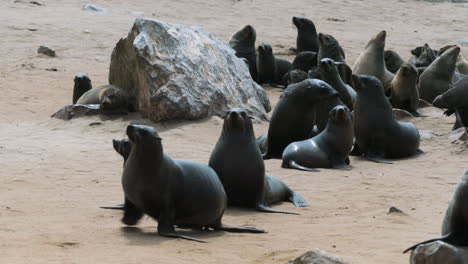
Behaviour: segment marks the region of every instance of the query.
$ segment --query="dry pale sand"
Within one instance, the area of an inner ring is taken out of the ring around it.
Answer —
[[[95,85],[106,84],[112,47],[120,38],[125,36],[137,16],[152,17],[167,21],[201,26],[225,40],[247,23],[257,28],[258,42],[270,42],[275,51],[280,53],[295,45],[296,32],[291,22],[291,16],[307,16],[314,20],[319,31],[334,35],[346,49],[348,63],[352,64],[369,39],[384,28],[388,33],[388,47],[407,57],[410,49],[427,42],[436,48],[467,38],[467,4],[434,4],[420,1],[346,0],[312,1],[286,0],[254,0],[235,1],[221,0],[137,1],[123,0],[117,1],[103,0],[92,3],[108,9],[104,14],[80,10],[85,1],[59,0],[39,0],[44,6],[28,4],[28,0],[3,0],[0,4],[0,33],[2,37],[0,53],[0,107],[0,263],[283,263],[313,248],[320,248],[341,256],[354,263],[408,263],[408,255],[401,254],[402,250],[413,243],[438,235],[442,218],[456,182],[468,165],[467,152],[446,137],[454,118],[444,117],[440,109],[428,108],[421,110],[430,117],[413,120],[419,129],[431,130],[439,135],[421,142],[421,147],[427,154],[416,158],[397,161],[392,165],[378,164],[351,157],[352,171],[322,170],[319,174],[281,169],[279,160],[266,161],[267,171],[279,177],[309,200],[310,208],[296,208],[287,202],[274,207],[299,212],[301,216],[264,214],[247,210],[229,209],[223,221],[229,225],[250,226],[266,229],[268,234],[193,233],[212,243],[204,244],[158,237],[154,220],[146,218],[135,228],[126,228],[120,223],[121,212],[98,209],[98,205],[113,205],[123,201],[120,179],[122,159],[112,148],[111,139],[123,137],[125,126],[136,116],[115,120],[100,120],[96,117],[78,119],[67,122],[48,118],[54,111],[71,102],[73,76],[80,72],[89,73]],[[220,131],[222,120],[215,117],[203,121],[156,124],[163,138],[166,152],[175,157],[206,163]],[[36,49],[42,43],[56,49],[58,58],[37,57]],[[280,94],[280,89],[267,89],[274,105]],[[386,214],[391,205],[402,209],[406,214]],[[268,123],[255,125],[257,134],[266,132]],[[102,125],[88,126],[95,121],[103,121]],[[55,66],[58,72],[46,71]]]

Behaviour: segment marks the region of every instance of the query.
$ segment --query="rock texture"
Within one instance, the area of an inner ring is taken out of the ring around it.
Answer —
[[[314,249],[310,251],[299,257],[294,260],[290,261],[285,264],[344,264],[348,263],[344,261],[337,257],[319,249]]]
[[[412,253],[410,257],[410,264],[468,264],[468,248],[463,248],[455,247],[446,243],[440,241],[436,241],[431,243],[422,245],[416,248]]]
[[[139,110],[143,115],[156,122],[175,119],[198,119],[213,115],[223,116],[227,110],[233,107],[242,107],[257,120],[267,120],[267,114],[271,109],[268,97],[262,87],[255,83],[250,76],[249,70],[244,61],[236,57],[234,51],[225,42],[200,28],[168,23],[151,19],[137,18],[127,37],[118,42],[112,53],[109,77],[109,83],[123,88],[137,98]]]

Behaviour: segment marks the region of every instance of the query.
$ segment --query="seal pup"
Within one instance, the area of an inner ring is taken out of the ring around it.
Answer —
[[[427,43],[426,42],[423,46],[415,48],[410,52],[413,54],[413,58],[411,58],[409,62],[416,66],[417,67],[427,67],[436,59],[436,55],[435,51],[431,49]]]
[[[309,77],[308,73],[302,70],[298,69],[293,69],[285,74],[283,77],[283,82],[285,86],[286,87],[292,84],[297,83],[298,83],[309,78]]]
[[[349,159],[349,154],[353,146],[354,132],[352,117],[349,110],[346,106],[340,105],[334,108],[330,111],[329,118],[326,128],[318,135],[310,139],[289,144],[284,151],[282,155],[282,168],[291,168],[308,171],[317,171],[312,168],[332,168],[349,169],[350,160]]]
[[[456,65],[456,61],[460,52],[460,47],[452,47],[445,52],[430,64],[424,71],[421,75],[419,79],[419,89],[420,97],[425,100],[429,102],[433,102],[436,96],[440,95],[446,91],[451,87]]]
[[[394,76],[391,72],[386,69],[384,59],[384,52],[386,36],[386,31],[381,31],[377,36],[371,39],[367,44],[363,53],[362,52],[356,61],[352,70],[353,74],[369,75],[373,76],[379,79],[382,83],[385,89],[385,92],[389,91],[391,82]]]
[[[307,51],[318,52],[319,48],[319,43],[316,28],[313,22],[307,18],[301,17],[293,17],[292,20],[298,31],[296,42],[296,48],[298,53],[303,51]]]
[[[384,53],[384,58],[386,69],[392,73],[395,74],[399,69],[405,62],[405,60],[396,52],[392,50],[385,50]]]
[[[291,70],[292,66],[290,62],[283,59],[275,58],[272,49],[270,45],[266,43],[261,43],[258,48],[257,59],[257,71],[258,81],[256,81],[260,84],[265,84],[263,83],[274,85],[284,85],[283,81],[283,77],[287,72]]]
[[[76,104],[99,104],[102,110],[106,112],[124,112],[131,111],[132,109],[129,96],[124,90],[116,86],[112,85],[103,85],[98,87],[93,88],[85,93],[77,100]]]
[[[125,196],[124,214],[122,222],[127,225],[134,225],[142,218],[143,214],[147,214],[158,222],[157,230],[160,236],[186,239],[201,242],[205,242],[189,236],[178,234],[175,230],[174,226],[186,228],[219,230],[231,232],[240,232],[263,233],[264,231],[253,228],[224,227],[221,220],[227,204],[226,194],[222,184],[215,171],[206,165],[190,161],[174,159],[164,153],[160,137],[155,129],[148,126],[132,124],[127,127],[127,135],[132,144],[131,150],[123,170],[122,183]]]
[[[404,63],[400,68],[393,79],[391,83],[391,94],[390,101],[393,107],[405,110],[411,113],[414,116],[421,117],[425,116],[417,112],[419,104],[419,92],[417,86],[418,73],[417,69],[413,64],[409,63]]]
[[[303,140],[309,138],[310,133],[313,129],[315,116],[315,109],[314,105],[326,98],[337,96],[337,92],[328,84],[318,79],[306,79],[305,81],[290,85],[285,89],[278,103],[275,108],[271,118],[268,131],[267,150],[264,154],[264,159],[268,159],[273,158],[280,159],[285,147],[292,142]]]
[[[345,83],[342,79],[338,71],[338,69],[334,61],[329,58],[324,58],[319,63],[319,71],[322,77],[322,80],[330,85],[338,92],[340,100],[352,111],[357,95],[356,91],[350,86]]]
[[[356,102],[354,106],[354,128],[356,143],[361,154],[369,160],[379,162],[386,162],[383,158],[391,158],[389,159],[409,157],[422,152],[419,150],[420,138],[419,131],[413,123],[395,121],[392,112],[392,107],[384,92],[381,82],[375,77],[367,75],[359,75],[353,74],[353,86],[356,90],[358,94]]]
[[[435,98],[433,102],[433,105],[440,108],[444,108],[449,109],[444,113],[447,115],[456,114],[456,120],[452,130],[455,130],[461,127],[468,127],[468,76],[453,85],[450,89]]]
[[[298,69],[302,70],[306,72],[313,68],[317,65],[317,53],[309,51],[303,51],[298,53],[292,63],[292,69]]]
[[[217,173],[223,185],[227,195],[229,205],[240,206],[254,208],[259,211],[273,213],[290,213],[283,211],[275,210],[269,207],[269,205],[283,201],[289,201],[298,206],[303,207],[308,206],[307,201],[277,178],[265,173],[265,167],[261,152],[256,142],[252,122],[246,111],[240,108],[233,108],[228,111],[224,120],[223,129],[217,143],[212,152],[210,157],[209,164]]]
[[[77,74],[74,78],[74,85],[72,101],[73,104],[76,104],[78,100],[83,94],[92,89],[92,84],[90,79],[89,76],[83,73],[79,73],[81,74]]]
[[[251,76],[253,80],[257,80],[256,55],[256,49],[255,45],[256,37],[256,32],[254,28],[250,25],[246,25],[246,26],[234,34],[231,38],[229,42],[230,47],[235,50],[237,57],[247,59]]]
[[[405,250],[403,253],[416,249],[418,246],[436,241],[442,241],[451,245],[461,247],[468,246],[468,207],[466,206],[468,202],[468,170],[466,170],[456,187],[453,197],[448,207],[443,221],[442,230],[442,236],[438,238],[428,240],[417,244]]]
[[[340,45],[339,43],[333,36],[321,33],[320,32],[318,36],[319,42],[318,62],[325,58],[329,58],[337,62],[345,62],[345,53],[343,49]]]

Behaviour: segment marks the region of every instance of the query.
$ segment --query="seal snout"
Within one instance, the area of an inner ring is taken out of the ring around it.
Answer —
[[[137,124],[130,124],[129,126],[128,124],[126,131],[127,135],[131,141],[134,141],[140,138],[145,137],[152,138],[158,140],[162,140],[162,139],[158,134],[155,128],[149,126]]]
[[[386,37],[386,32],[385,30],[381,30],[383,31],[379,32],[376,38],[377,39],[381,41],[385,41]]]

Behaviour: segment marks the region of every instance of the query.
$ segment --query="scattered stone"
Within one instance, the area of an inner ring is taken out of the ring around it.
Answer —
[[[309,251],[303,255],[293,260],[286,263],[287,264],[344,264],[349,263],[329,253],[319,249],[314,249],[310,251]]]
[[[412,114],[405,110],[394,108],[393,109],[393,116],[396,120],[400,120],[412,118],[415,117]]]
[[[435,133],[431,130],[419,130],[420,138],[422,140],[430,139],[434,137],[435,136],[440,136],[440,135]]]
[[[346,20],[345,19],[331,18],[327,18],[328,21],[339,22],[346,22]]]
[[[410,258],[410,264],[423,264],[427,263],[436,264],[466,264],[468,257],[468,247],[456,247],[441,241],[437,241],[430,243],[421,245],[412,251]]]
[[[73,118],[85,116],[97,115],[101,113],[99,104],[90,104],[86,105],[77,104],[73,105],[68,105],[58,111],[51,116],[52,117],[64,120],[69,120]]]
[[[388,213],[387,214],[395,213],[399,213],[403,214],[405,213],[401,210],[393,206],[392,205],[389,209]]]
[[[82,10],[87,10],[97,12],[103,12],[107,9],[103,8],[101,8],[91,4],[85,4],[84,6],[83,4]]]
[[[468,139],[468,132],[467,134],[468,128],[464,127],[461,127],[457,129],[450,132],[449,132],[448,136],[451,140],[458,141],[467,141]]]
[[[90,126],[96,126],[101,125],[104,123],[97,121],[95,122],[93,122],[88,125]]]
[[[27,30],[32,31],[34,31],[32,32],[39,30],[35,28],[27,28]]]
[[[53,68],[45,68],[46,71],[54,71],[55,72],[59,70],[55,67],[51,67]]]
[[[42,45],[38,48],[37,52],[40,54],[43,54],[51,57],[55,57],[56,55],[55,50],[52,49],[46,46]]]
[[[271,108],[269,100],[263,88],[253,81],[245,62],[235,56],[235,51],[223,41],[201,28],[169,23],[147,18],[137,18],[127,37],[120,40],[112,52],[109,76],[109,83],[121,87],[138,100],[138,109],[146,117],[155,122],[178,119],[191,120],[199,119],[214,115],[222,117],[231,107],[242,107],[256,120],[268,120],[267,113]]]
[[[39,6],[43,6],[43,4],[39,2],[35,1],[31,1],[28,3]]]

